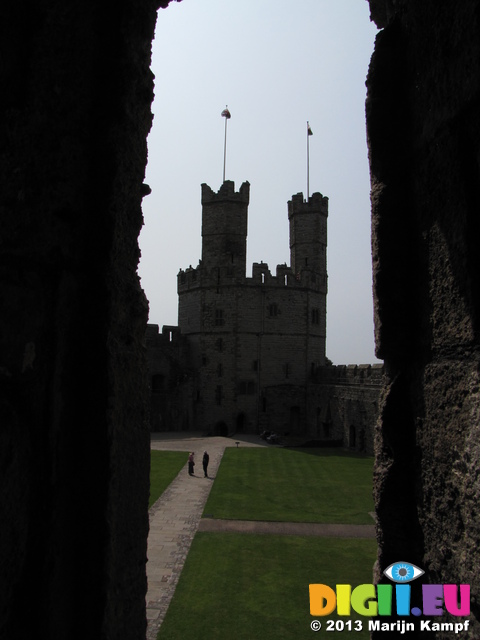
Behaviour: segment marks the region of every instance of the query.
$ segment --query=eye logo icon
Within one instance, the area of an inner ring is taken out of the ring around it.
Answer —
[[[398,561],[392,564],[384,570],[384,575],[395,583],[407,583],[412,581],[424,574],[424,571],[415,565],[407,562]]]

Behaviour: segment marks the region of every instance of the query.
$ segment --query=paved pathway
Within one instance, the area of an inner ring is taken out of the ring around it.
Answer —
[[[236,442],[240,442],[240,446],[265,446],[259,438],[235,439],[217,437],[203,438],[190,432],[187,437],[179,439],[179,433],[153,435],[150,448],[160,450],[194,451],[196,460],[195,473],[194,477],[188,476],[187,464],[150,510],[150,529],[148,541],[148,554],[147,573],[148,581],[147,604],[147,640],[155,640],[176,586],[192,541],[199,524],[204,507],[224,451],[227,446],[236,446]],[[208,473],[210,477],[205,479],[201,463],[204,450],[208,451],[210,458]]]
[[[193,538],[197,530],[206,531],[238,531],[256,533],[271,533],[289,535],[318,535],[338,537],[375,537],[375,525],[325,525],[305,523],[285,523],[230,521],[200,518],[226,446],[247,446],[268,446],[256,436],[244,436],[233,439],[218,437],[203,438],[198,434],[189,433],[181,439],[178,433],[152,435],[151,449],[161,450],[194,451],[196,460],[195,476],[189,476],[186,465],[150,510],[150,529],[148,541],[148,552],[147,575],[148,579],[147,606],[147,640],[155,640],[173,595]],[[210,454],[209,478],[205,478],[201,464],[204,450]]]
[[[225,520],[204,518],[199,522],[198,531],[209,532],[228,532],[283,535],[312,536],[355,538],[370,538],[375,537],[375,525],[355,525],[287,522],[255,521]]]

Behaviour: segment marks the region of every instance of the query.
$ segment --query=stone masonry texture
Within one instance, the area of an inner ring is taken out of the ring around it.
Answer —
[[[390,563],[404,558],[426,570],[423,580],[434,583],[471,584],[471,638],[480,637],[479,516],[479,367],[480,253],[477,246],[480,235],[480,2],[473,0],[443,2],[406,0],[388,2],[370,1],[372,15],[380,28],[368,75],[367,124],[372,193],[372,247],[377,357],[384,359],[387,378],[376,436],[375,492],[379,542],[377,577]],[[443,631],[431,637],[451,638],[454,632]]]
[[[23,3],[7,2],[0,7],[0,213],[1,217],[0,266],[0,485],[1,503],[0,552],[0,637],[11,640],[41,637],[52,640],[145,638],[146,555],[149,452],[144,342],[147,304],[136,274],[139,253],[137,238],[142,224],[141,199],[149,190],[143,185],[153,92],[150,54],[158,4],[149,0],[28,1]]]

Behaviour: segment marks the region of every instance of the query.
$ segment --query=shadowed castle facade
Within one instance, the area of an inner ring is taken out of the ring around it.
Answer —
[[[137,273],[145,171],[153,89],[150,54],[158,6],[167,7],[169,0],[78,3],[64,0],[60,12],[56,3],[1,3],[1,100],[2,157],[0,212],[2,221],[1,406],[0,490],[3,509],[0,545],[0,637],[27,640],[39,636],[53,640],[95,638],[145,639],[145,610],[150,444],[146,407],[148,398],[144,343],[147,308]],[[480,254],[478,250],[480,175],[480,5],[478,0],[395,0],[369,0],[371,16],[379,29],[368,74],[366,115],[372,202],[372,255],[376,356],[385,360],[384,386],[377,424],[374,484],[378,553],[372,582],[386,580],[382,571],[400,557],[426,570],[418,584],[470,584],[472,593],[471,638],[480,638],[479,510],[480,496]],[[299,427],[309,434],[340,431],[346,444],[361,441],[362,419],[369,425],[375,379],[382,371],[372,366],[320,367],[309,385],[309,413]],[[151,412],[154,429],[195,427],[199,366],[192,364],[190,339],[174,328],[148,329],[151,362],[152,402],[163,410]],[[267,389],[268,419],[288,421],[288,416],[276,415]],[[408,640],[424,639],[425,632],[417,628]],[[460,637],[452,631],[441,631],[442,640]],[[384,640],[384,631],[375,631],[372,637]]]
[[[274,275],[266,263],[254,263],[251,277],[246,276],[247,223],[250,185],[246,181],[236,192],[233,181],[225,181],[216,194],[207,184],[202,184],[202,257],[197,267],[179,271],[177,284],[179,299],[178,327],[164,327],[160,336],[156,325],[149,325],[147,338],[152,386],[152,430],[200,430],[221,435],[269,430],[284,434],[307,436],[312,439],[341,442],[362,450],[371,450],[371,433],[374,422],[381,374],[371,375],[371,367],[365,366],[356,380],[355,367],[344,368],[345,376],[334,367],[326,367],[327,225],[329,199],[316,192],[306,201],[300,192],[288,202],[290,241],[290,264],[277,265]],[[340,395],[332,389],[346,384],[357,391],[343,402]],[[370,402],[371,410],[366,412],[364,398],[367,385],[375,397]]]

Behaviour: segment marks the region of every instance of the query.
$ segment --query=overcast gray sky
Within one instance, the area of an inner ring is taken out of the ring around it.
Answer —
[[[148,140],[149,156],[146,181],[153,191],[143,202],[145,223],[140,239],[142,257],[138,273],[150,304],[149,323],[177,325],[176,277],[179,269],[197,265],[201,255],[201,216],[200,185],[204,182],[217,192],[223,180],[224,119],[220,115],[227,103],[232,116],[228,123],[226,179],[233,180],[237,190],[246,179],[251,183],[247,248],[247,276],[253,262],[267,262],[273,273],[277,265],[289,261],[287,202],[296,192],[306,193],[306,120],[314,131],[310,141],[310,193],[318,191],[329,198],[328,241],[327,356],[336,364],[377,362],[374,353],[370,226],[369,178],[365,126],[365,79],[377,29],[370,21],[367,0],[200,0],[184,0],[159,11],[151,65],[155,76],[154,126]]]

